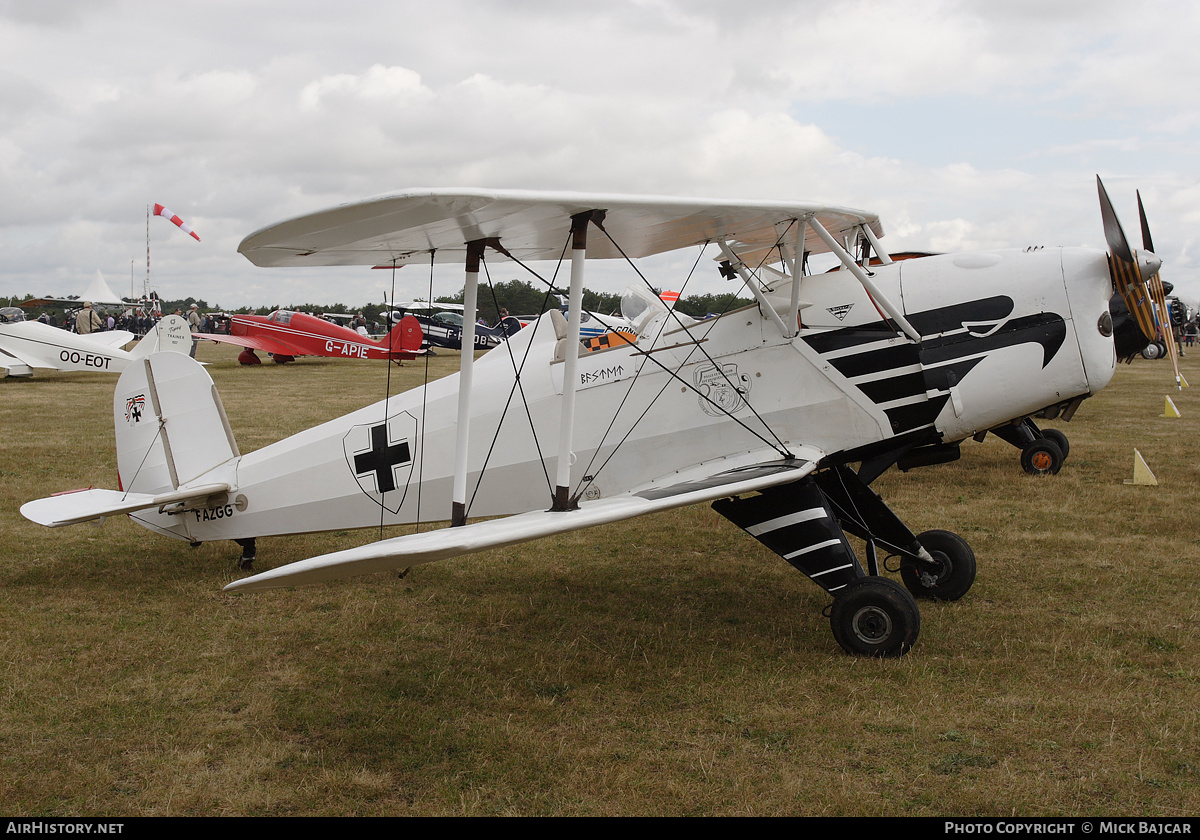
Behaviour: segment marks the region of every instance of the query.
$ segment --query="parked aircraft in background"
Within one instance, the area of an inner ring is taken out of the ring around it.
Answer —
[[[262,364],[254,350],[267,352],[278,365],[292,361],[298,356],[315,356],[369,359],[390,359],[398,362],[415,358],[421,352],[422,332],[416,318],[403,318],[378,342],[355,331],[305,313],[279,309],[266,316],[248,315],[230,315],[230,334],[198,333],[198,338],[216,342],[234,344],[246,348],[237,358],[242,365]]]
[[[122,348],[136,337],[133,333],[122,330],[105,331],[81,335],[36,321],[8,320],[0,323],[0,367],[4,367],[9,377],[30,377],[34,368],[68,371],[121,372],[134,360],[159,351],[171,351],[187,355],[191,348],[191,336],[185,321],[177,316],[169,316],[158,321],[155,328],[129,352]]]
[[[456,261],[465,268],[464,342],[473,334],[477,285],[484,255],[527,262],[557,258],[570,243],[570,318],[555,309],[507,340],[511,352],[461,355],[459,374],[416,388],[251,453],[240,455],[207,372],[180,354],[155,355],[123,374],[113,404],[121,490],[91,490],[29,502],[21,510],[31,520],[55,527],[125,512],[148,529],[194,542],[233,538],[252,560],[258,536],[444,520],[452,526],[381,541],[275,568],[228,585],[236,593],[284,587],[407,567],[706,501],[831,595],[830,624],[839,646],[855,654],[896,657],[915,644],[921,623],[916,597],[958,600],[973,584],[977,559],[965,539],[942,529],[914,534],[869,486],[890,467],[950,460],[962,439],[1046,409],[1069,412],[1110,382],[1116,363],[1109,300],[1117,277],[1151,278],[1161,263],[1153,253],[1122,248],[1035,247],[892,261],[878,241],[883,229],[873,213],[812,203],[683,199],[531,192],[421,190],[376,197],[281,222],[246,237],[238,250],[261,267]],[[588,260],[638,258],[707,244],[720,250],[723,274],[742,280],[757,304],[698,322],[668,308],[648,285],[628,291],[621,306],[636,338],[589,354],[580,342],[582,282]],[[833,253],[841,267],[833,273],[805,274],[805,253]],[[127,401],[148,398],[153,410],[132,421],[123,410]],[[881,574],[880,549],[892,556],[903,585]],[[852,550],[847,532],[866,541],[863,561]],[[768,284],[759,268],[781,266]]]
[[[426,346],[461,350],[463,329],[463,305],[450,303],[430,303],[421,301],[395,303],[389,307],[389,318],[414,317],[422,329]],[[473,345],[476,351],[488,350],[497,346],[522,325],[513,317],[510,324],[501,323],[494,327],[475,324]]]

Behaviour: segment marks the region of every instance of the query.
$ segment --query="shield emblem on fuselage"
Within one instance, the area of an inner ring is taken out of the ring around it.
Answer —
[[[355,425],[344,435],[343,444],[347,465],[364,494],[392,514],[397,513],[404,501],[410,481],[416,456],[417,436],[417,420],[408,412],[398,412],[385,422]]]

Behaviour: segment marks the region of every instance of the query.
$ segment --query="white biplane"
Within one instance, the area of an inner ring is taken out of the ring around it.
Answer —
[[[552,310],[477,361],[464,352],[460,371],[246,455],[240,454],[208,374],[185,355],[156,354],[123,374],[113,399],[121,490],[90,490],[27,503],[21,512],[52,527],[124,513],[151,530],[192,542],[235,539],[252,560],[258,536],[450,519],[452,526],[380,541],[287,565],[232,582],[227,591],[250,592],[397,569],[706,501],[831,594],[833,637],[849,653],[899,656],[916,642],[921,617],[914,597],[960,599],[975,580],[975,556],[965,540],[945,530],[913,534],[868,486],[891,465],[948,461],[966,437],[1051,407],[1068,414],[1114,376],[1110,259],[1141,279],[1156,274],[1159,262],[1153,253],[1048,247],[891,261],[879,243],[881,224],[872,213],[808,203],[746,202],[527,192],[416,190],[369,199],[279,223],[247,236],[238,250],[259,266],[362,265],[453,262],[465,266],[464,343],[471,343],[481,262],[493,256],[526,264],[570,254],[570,318]],[[631,259],[703,245],[720,252],[723,274],[742,279],[758,303],[699,323],[667,308],[648,285],[627,295],[624,310],[637,338],[587,353],[579,340],[580,296],[589,259]],[[805,257],[818,251],[836,255],[841,270],[808,275]],[[879,574],[878,550],[897,556],[903,585]],[[865,562],[855,555],[845,533],[865,540]],[[139,399],[146,409],[136,418],[127,409]]]
[[[121,372],[135,359],[144,358],[155,352],[169,351],[187,354],[191,347],[191,336],[187,323],[180,317],[172,315],[159,320],[153,329],[131,350],[125,350],[124,346],[135,339],[135,334],[124,330],[104,331],[86,334],[77,334],[36,321],[10,319],[0,320],[0,364],[10,377],[30,377],[33,367],[60,371]]]

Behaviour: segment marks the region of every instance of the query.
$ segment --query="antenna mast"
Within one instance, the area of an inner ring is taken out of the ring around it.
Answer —
[[[149,299],[150,285],[150,206],[146,205],[146,275],[144,293],[144,298]]]

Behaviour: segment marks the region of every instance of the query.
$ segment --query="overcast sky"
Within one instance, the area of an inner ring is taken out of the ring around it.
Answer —
[[[1008,0],[1002,2],[742,0],[606,0],[590,4],[543,0],[409,2],[405,0],[138,2],[131,0],[0,0],[0,295],[80,293],[98,268],[118,293],[141,290],[146,274],[146,206],[158,201],[178,213],[202,238],[198,243],[158,217],[150,223],[151,284],[164,298],[194,296],[226,308],[307,302],[359,304],[380,300],[390,278],[365,268],[258,269],[235,252],[241,238],[267,224],[350,200],[410,187],[485,187],[820,201],[880,213],[889,249],[956,250],[1065,244],[1105,247],[1094,182],[1099,173],[1135,245],[1139,243],[1135,190],[1141,190],[1166,278],[1193,304],[1200,296],[1198,156],[1200,152],[1200,3]],[[410,267],[398,273],[398,297],[423,294],[429,274]],[[438,267],[435,296],[461,289],[461,273]],[[711,271],[691,291],[729,288]],[[494,280],[520,277],[517,269],[492,267]],[[589,275],[589,287],[602,287],[605,275]]]

